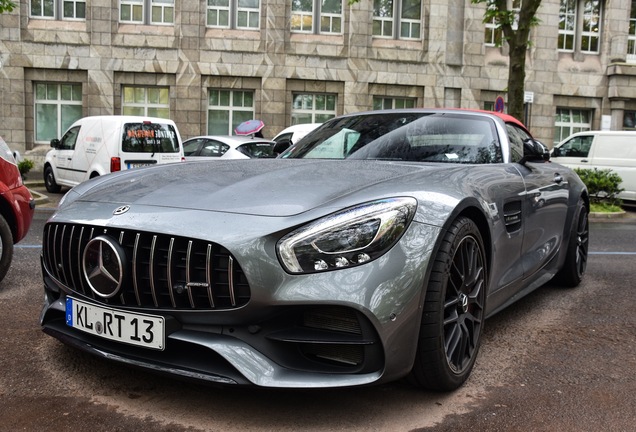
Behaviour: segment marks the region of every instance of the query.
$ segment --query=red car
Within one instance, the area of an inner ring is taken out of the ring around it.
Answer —
[[[13,245],[23,239],[28,231],[34,214],[35,202],[28,189],[24,186],[16,163],[12,153],[4,140],[0,136],[0,282],[4,278],[9,268],[13,253]]]

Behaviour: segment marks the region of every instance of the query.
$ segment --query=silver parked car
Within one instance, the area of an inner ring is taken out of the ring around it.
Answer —
[[[209,163],[187,163],[148,168],[101,177],[72,188],[44,228],[42,262],[46,301],[40,318],[44,331],[61,341],[104,358],[165,373],[217,383],[306,388],[365,385],[408,377],[412,383],[431,389],[453,390],[467,379],[475,363],[486,318],[552,279],[563,286],[578,286],[586,269],[588,241],[588,198],[586,188],[574,172],[549,160],[549,152],[517,121],[508,115],[466,110],[419,109],[357,113],[329,120],[277,158],[252,161],[230,160],[209,170]]]

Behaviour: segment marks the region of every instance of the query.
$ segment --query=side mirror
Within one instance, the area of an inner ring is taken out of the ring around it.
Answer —
[[[56,138],[50,141],[50,147],[54,148],[55,149],[59,148],[60,144],[60,140]]]
[[[556,157],[563,156],[565,155],[563,154],[562,153],[562,149],[561,151],[560,147],[554,147],[552,151],[552,156]]]
[[[520,163],[524,164],[529,161],[550,161],[550,153],[548,149],[544,144],[539,141],[532,139],[528,139],[523,142],[524,155]]]

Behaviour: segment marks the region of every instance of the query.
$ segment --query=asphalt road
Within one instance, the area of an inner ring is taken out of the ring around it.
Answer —
[[[572,290],[547,285],[486,322],[485,339],[474,371],[467,384],[456,392],[444,394],[421,391],[401,382],[375,387],[329,390],[267,390],[247,388],[222,388],[202,386],[123,367],[75,351],[41,332],[38,321],[42,298],[39,261],[42,226],[49,212],[39,209],[28,237],[16,247],[13,265],[0,288],[0,431],[261,431],[525,431],[635,431],[636,425],[636,298],[634,268],[636,253],[636,218],[592,224],[588,271],[582,286]]]

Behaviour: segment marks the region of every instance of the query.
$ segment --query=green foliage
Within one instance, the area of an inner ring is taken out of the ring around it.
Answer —
[[[11,12],[17,5],[13,1],[9,0],[0,0],[0,13],[7,12]]]
[[[595,168],[593,169],[575,169],[576,172],[587,187],[591,203],[596,204],[606,204],[620,206],[622,201],[616,196],[625,189],[619,188],[622,179],[618,174],[609,169],[604,169],[600,170]]]
[[[620,206],[606,203],[602,202],[604,203],[590,203],[590,212],[597,213],[614,213],[623,211],[621,207]]]
[[[34,166],[34,162],[28,159],[24,159],[18,163],[18,167],[20,174],[24,177]]]

